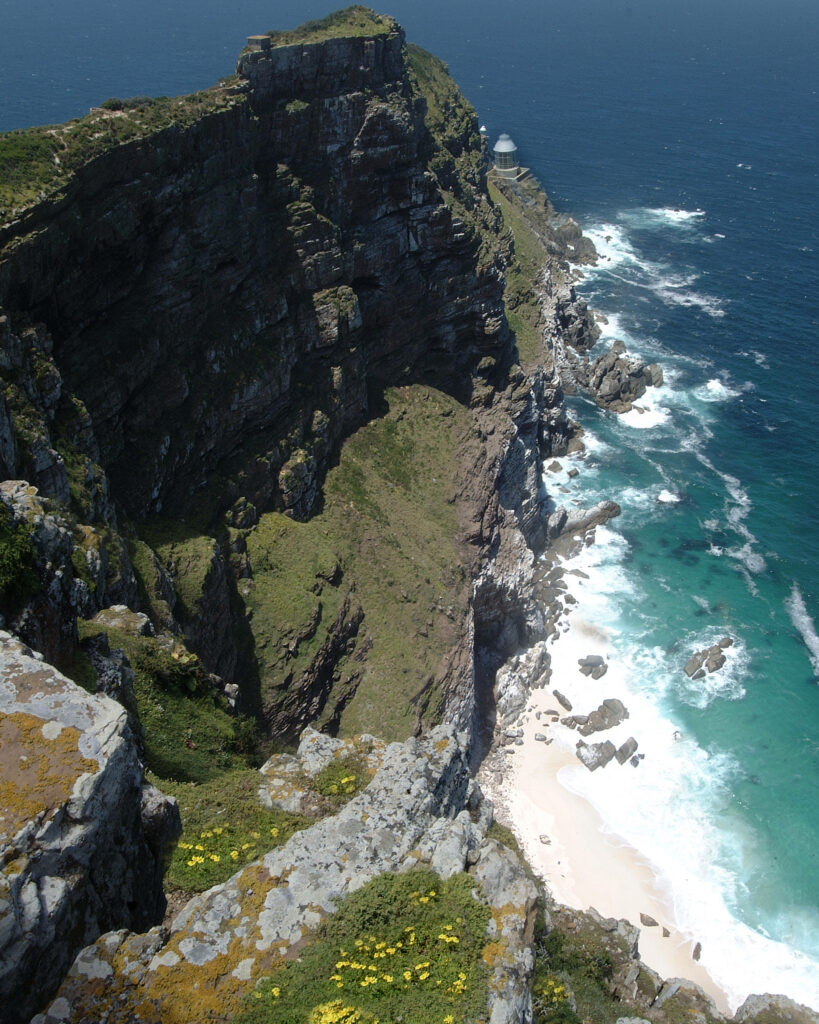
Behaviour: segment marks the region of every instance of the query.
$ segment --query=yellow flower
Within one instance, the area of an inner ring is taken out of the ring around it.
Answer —
[[[419,974],[420,981],[421,980],[426,980],[429,976],[429,971],[425,971]]]
[[[411,971],[407,970],[406,969],[403,973],[403,978],[407,981],[411,980],[412,976],[412,975]]]
[[[393,976],[389,974],[381,974],[382,980],[383,980],[389,984],[393,983]]]
[[[250,834],[254,839],[258,839],[261,837],[259,832],[255,831],[251,831]]]
[[[452,1014],[446,1014],[443,1019],[442,1024],[454,1024],[454,1018]]]
[[[221,835],[224,830],[222,827],[214,827],[212,831],[217,836]]]
[[[396,951],[395,947],[387,947],[386,952],[386,953],[390,955],[394,955]]]
[[[281,989],[277,986],[273,986],[270,991],[274,998],[278,998],[280,995]]]
[[[195,850],[200,851],[204,851],[204,847],[200,844],[196,844],[194,848]]]
[[[231,850],[230,855],[232,860],[237,860],[239,856],[239,854],[237,850]]]
[[[277,837],[279,833],[279,831],[278,827],[274,827],[270,828],[270,833],[273,838]]]

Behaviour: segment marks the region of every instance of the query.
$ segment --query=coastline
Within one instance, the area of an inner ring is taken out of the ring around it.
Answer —
[[[594,909],[603,916],[627,920],[640,928],[639,950],[642,960],[663,978],[683,978],[698,984],[714,1001],[719,1011],[730,1016],[739,1005],[692,955],[699,939],[679,926],[669,894],[664,891],[652,867],[633,846],[607,830],[595,807],[567,784],[575,770],[586,771],[575,754],[578,733],[555,721],[554,711],[567,715],[553,694],[553,688],[568,689],[567,680],[578,676],[588,693],[587,706],[573,707],[574,714],[593,710],[605,689],[614,690],[612,678],[596,682],[579,675],[577,660],[591,654],[609,657],[608,634],[574,612],[560,619],[559,631],[549,645],[551,667],[546,685],[532,691],[514,727],[515,741],[501,748],[502,770],[494,758],[488,760],[479,777],[483,789],[495,804],[500,821],[512,830],[525,856],[556,902],[580,910]],[[588,737],[589,743],[610,739],[617,747],[631,735],[628,719],[619,725]],[[602,771],[631,772],[636,768],[613,761]],[[641,914],[654,919],[657,925],[641,924]]]

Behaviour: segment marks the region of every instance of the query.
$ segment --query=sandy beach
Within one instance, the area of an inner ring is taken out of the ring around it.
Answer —
[[[617,837],[606,833],[594,807],[565,784],[575,771],[587,772],[574,753],[579,734],[554,720],[567,714],[553,695],[554,688],[570,696],[575,714],[589,714],[605,696],[616,694],[617,665],[598,682],[579,674],[578,659],[594,653],[609,658],[609,644],[605,632],[573,615],[562,623],[565,632],[550,644],[551,678],[546,687],[534,690],[516,727],[523,730],[520,744],[506,746],[503,780],[496,771],[481,778],[481,783],[498,808],[498,818],[512,828],[532,867],[544,880],[556,901],[580,910],[592,907],[606,917],[625,918],[640,928],[639,948],[643,961],[665,978],[678,977],[690,979],[702,987],[715,1001],[721,1012],[734,1012],[726,994],[693,956],[698,936],[680,931],[672,907],[650,867],[635,850]],[[635,726],[627,720],[613,729],[587,737],[588,744],[610,739],[617,747],[630,736]],[[640,768],[614,761],[597,771],[630,772]],[[640,914],[654,918],[657,926],[642,926]]]

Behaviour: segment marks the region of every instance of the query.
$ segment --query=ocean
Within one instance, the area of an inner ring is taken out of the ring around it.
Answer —
[[[578,478],[563,481],[577,500],[617,499],[623,510],[580,557],[586,580],[576,613],[606,629],[628,678],[626,701],[640,735],[679,733],[680,743],[645,745],[647,756],[626,784],[617,772],[573,773],[569,784],[597,807],[609,829],[639,849],[672,893],[678,922],[702,937],[704,966],[733,993],[774,990],[819,1007],[819,636],[819,522],[817,322],[819,318],[819,116],[819,4],[785,0],[776,5],[750,0],[554,0],[510,0],[502,8],[485,0],[396,0],[389,8],[414,40],[441,56],[493,135],[507,130],[559,209],[574,215],[598,246],[601,262],[585,273],[577,288],[605,318],[603,342],[622,338],[631,353],[662,365],[666,383],[646,394],[643,411],[615,417],[578,396],[569,406],[588,433]],[[327,14],[330,4],[175,0],[174,4],[87,1],[73,5],[0,1],[0,130],[64,120],[109,96],[176,94],[205,86],[231,70],[246,35]],[[693,682],[680,671],[690,654],[725,636],[733,638],[725,669]]]

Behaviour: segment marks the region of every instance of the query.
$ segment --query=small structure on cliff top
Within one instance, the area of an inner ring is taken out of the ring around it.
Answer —
[[[521,172],[516,145],[508,134],[502,133],[493,147],[494,167],[495,173],[503,177],[517,178]]]

